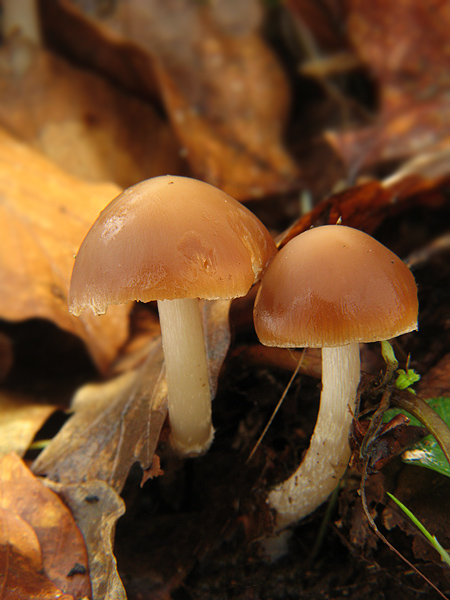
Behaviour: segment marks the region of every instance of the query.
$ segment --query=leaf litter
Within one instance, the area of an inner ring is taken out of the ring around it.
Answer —
[[[95,319],[93,315],[87,313],[78,319],[69,314],[67,308],[67,299],[73,259],[83,238],[100,211],[109,200],[120,192],[120,188],[112,184],[88,184],[67,174],[51,162],[4,131],[0,129],[0,230],[1,234],[0,257],[0,316],[4,319],[15,321],[39,317],[50,320],[59,327],[81,337],[87,343],[93,358],[101,370],[105,370],[115,357],[118,349],[125,341],[128,327],[127,314],[130,307],[122,306],[112,307],[105,318]]]
[[[72,415],[34,464],[71,508],[87,542],[94,598],[179,597],[299,597],[370,597],[376,592],[387,598],[419,598],[423,591],[380,544],[367,543],[367,525],[360,510],[357,473],[349,473],[319,558],[311,568],[307,558],[323,514],[323,508],[296,529],[285,558],[275,564],[265,564],[255,538],[269,534],[271,521],[264,500],[267,489],[288,474],[306,448],[316,409],[318,362],[314,354],[294,383],[261,448],[247,467],[243,465],[260,429],[261,413],[270,414],[291,367],[284,351],[257,352],[251,328],[251,301],[232,325],[234,336],[229,368],[219,370],[229,345],[228,307],[211,304],[220,311],[210,324],[210,357],[216,357],[212,386],[219,386],[214,408],[217,435],[211,452],[201,459],[181,464],[166,452],[164,366],[157,329],[141,337],[134,331],[136,308],[128,319],[129,307],[121,307],[116,324],[110,313],[96,320],[85,314],[79,322],[68,315],[65,302],[74,252],[99,211],[119,191],[108,184],[93,186],[68,175],[3,131],[0,146],[0,207],[7,207],[0,244],[1,317],[6,321],[41,317],[80,337],[106,381],[83,387],[76,393]],[[446,8],[427,14],[407,0],[395,7],[405,19],[384,19],[390,13],[383,0],[368,7],[356,1],[345,4],[325,2],[310,11],[302,0],[290,0],[285,6],[263,13],[301,19],[304,33],[290,40],[291,48],[310,35],[322,54],[346,53],[349,60],[324,62],[319,89],[312,86],[308,68],[295,75],[282,30],[269,29],[284,45],[274,53],[255,3],[226,7],[178,2],[177,20],[165,20],[164,8],[142,3],[70,3],[63,0],[57,5],[64,20],[45,21],[49,3],[42,2],[45,31],[52,33],[54,47],[102,73],[123,92],[135,94],[165,114],[192,172],[252,202],[282,243],[311,226],[339,221],[372,233],[404,257],[410,255],[421,295],[421,333],[396,341],[402,361],[410,351],[415,368],[423,375],[420,390],[426,398],[428,389],[445,388],[446,358],[449,353],[445,246],[432,244],[446,233],[449,213],[445,77],[441,78],[446,53],[439,54],[445,34]],[[422,519],[422,508],[430,506],[429,489],[441,490],[432,502],[437,515],[445,508],[445,487],[437,474],[419,492],[418,477],[395,459],[384,465],[368,499],[373,517],[387,505],[384,493],[389,488]],[[445,591],[449,588],[437,559],[425,552],[414,534],[412,549],[421,566]],[[371,77],[379,103],[348,95],[345,84],[362,75],[363,84]],[[407,58],[387,65],[373,28],[365,35],[370,16],[384,33],[393,55]],[[11,337],[3,345],[4,381],[21,366]],[[363,349],[363,363],[371,378],[379,376],[379,358],[374,347]],[[311,182],[312,211],[301,217],[297,191]],[[38,416],[16,447],[22,454],[43,418]],[[112,545],[116,523],[124,509],[119,490],[129,508],[118,524],[114,557]],[[152,25],[155,36],[149,41],[141,34],[145,24]],[[292,140],[299,130],[303,154],[297,154]],[[294,60],[311,64],[297,45]],[[282,132],[286,122],[293,126],[288,143]],[[85,32],[90,43],[81,49],[79,32]],[[311,165],[320,176],[317,184],[308,176]],[[424,522],[435,532],[432,510]],[[221,57],[224,69],[209,70]],[[402,550],[407,554],[411,546],[400,537]],[[204,34],[200,44],[188,30]],[[413,70],[421,60],[431,68]],[[145,474],[131,466],[139,459]],[[329,142],[327,154],[317,140]],[[354,561],[357,539],[361,559]],[[180,37],[177,44],[168,43],[175,33]],[[65,35],[54,34],[60,23]],[[36,544],[30,558],[36,564]],[[389,529],[389,519],[378,525]],[[151,24],[158,17],[161,29]],[[418,262],[416,252],[426,250]],[[396,528],[408,532],[404,522]]]
[[[1,542],[0,588],[3,598],[50,598],[59,595],[66,600],[83,597],[91,597],[88,559],[84,541],[70,511],[57,496],[36,479],[30,471],[15,454],[8,454],[0,459],[0,495],[2,544]],[[75,565],[81,565],[76,575],[71,574]]]

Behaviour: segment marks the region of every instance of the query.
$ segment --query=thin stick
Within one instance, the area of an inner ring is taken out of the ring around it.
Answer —
[[[288,392],[290,388],[302,365],[305,354],[305,349],[303,349],[301,356],[293,373],[287,385],[274,410],[269,420],[247,459],[245,464],[248,464],[254,455],[259,446],[272,423]]]

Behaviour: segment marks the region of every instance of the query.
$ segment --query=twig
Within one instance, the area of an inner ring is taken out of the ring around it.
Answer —
[[[254,455],[259,446],[272,423],[288,392],[291,386],[301,367],[305,354],[305,350],[303,350],[301,356],[295,369],[287,385],[274,410],[270,418],[247,459],[245,464],[248,464]]]

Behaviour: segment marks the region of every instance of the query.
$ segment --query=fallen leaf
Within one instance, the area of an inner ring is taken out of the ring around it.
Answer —
[[[410,425],[408,417],[402,413],[396,412],[392,418],[387,410],[383,416],[384,425],[377,432],[368,434],[371,423],[370,419],[353,420],[352,435],[350,439],[350,446],[352,450],[352,454],[349,464],[352,470],[362,473],[366,471],[370,474],[379,471],[417,441],[421,439],[428,433],[424,427]]]
[[[404,163],[391,175],[383,181],[383,186],[389,189],[395,189],[398,185],[401,191],[406,187],[412,192],[411,187],[418,186],[418,193],[424,186],[437,186],[448,180],[449,174],[450,147],[448,145],[430,152],[423,152],[413,157]]]
[[[358,56],[366,66],[378,89],[379,109],[372,125],[344,132],[328,133],[327,138],[353,172],[384,161],[400,160],[437,147],[447,147],[450,139],[450,104],[448,100],[449,84],[448,74],[450,7],[447,3],[428,0],[418,3],[413,0],[400,0],[393,5],[387,0],[368,3],[363,0],[350,0],[346,5],[347,12],[346,25],[349,40]]]
[[[165,384],[161,372],[163,361],[161,345],[157,342],[150,347],[147,362],[137,370],[126,373],[106,383],[85,386],[78,391],[72,405],[73,415],[34,462],[33,471],[56,481],[71,483],[82,481],[103,480],[120,492],[128,475],[129,469],[139,459],[144,469],[150,466],[166,414]]]
[[[353,175],[362,171],[366,168],[381,163],[404,160],[418,153],[435,151],[448,148],[450,141],[450,104],[447,97],[438,97],[430,100],[398,107],[378,116],[374,126],[342,132],[326,132],[325,138],[351,171]]]
[[[159,437],[167,412],[167,387],[165,376],[161,339],[159,335],[148,343],[146,361],[133,371],[129,371],[106,383],[85,386],[78,391],[72,404],[73,415],[34,462],[33,470],[36,474],[45,475],[50,479],[67,483],[75,483],[81,481],[101,480],[107,482],[117,493],[121,491],[132,465],[138,460],[144,471],[151,467]],[[228,314],[230,301],[202,301],[211,392],[215,394],[219,372],[229,346]]]
[[[13,452],[22,457],[29,447],[35,436],[49,417],[58,407],[54,405],[36,402],[36,399],[2,391],[0,393],[0,456]]]
[[[85,65],[90,69],[100,73],[107,79],[116,83],[118,88],[125,90],[162,110],[162,102],[153,63],[144,49],[128,40],[124,36],[107,25],[110,19],[114,17],[118,3],[113,2],[98,4],[89,10],[86,4],[69,0],[40,0],[40,18],[43,34],[47,44],[57,52],[67,56],[72,63]]]
[[[61,592],[42,572],[42,563],[39,543],[35,533],[31,527],[13,511],[0,508],[0,590],[2,600],[27,600],[31,598],[38,600],[52,600],[56,598],[63,600],[74,600],[72,596]]]
[[[33,585],[38,583],[37,573],[42,569],[42,573],[59,589],[70,595],[64,597],[90,597],[90,587],[88,561],[83,538],[73,519],[69,510],[56,495],[35,478],[14,453],[0,458],[0,506],[6,519],[1,529],[5,537],[3,554],[4,562],[0,568],[0,572],[6,575],[5,587],[14,589],[14,584],[7,581],[9,577],[15,577],[14,564],[28,563]],[[17,548],[20,553],[25,552],[18,561],[11,562],[8,547]],[[73,576],[69,573],[76,564],[82,565],[84,572]],[[26,582],[29,576],[26,573],[22,584]]]
[[[429,208],[437,208],[448,203],[445,193],[446,186],[450,178],[449,174],[443,175],[440,171],[436,181],[420,174],[414,174],[407,172],[404,176],[398,178],[394,176],[385,182],[369,181],[333,194],[319,203],[310,211],[301,217],[279,236],[277,243],[279,248],[285,245],[289,240],[312,227],[327,224],[335,224],[339,221],[344,225],[359,229],[371,235],[385,219],[397,215],[407,208],[423,204]]]
[[[75,176],[90,181],[113,181],[125,188],[144,179],[169,172],[176,174],[183,169],[177,141],[168,123],[163,121],[152,106],[117,89],[96,74],[71,65],[62,59],[20,37],[14,36],[3,44],[0,50],[0,124],[19,138],[42,152],[55,163]],[[26,66],[22,65],[26,55]]]
[[[382,82],[383,102],[403,103],[403,96],[419,96],[428,91],[448,88],[448,62],[450,55],[448,44],[449,37],[450,7],[446,2],[436,2],[432,0],[425,0],[419,4],[412,0],[400,0],[393,5],[387,0],[378,0],[369,4],[361,0],[350,0],[346,3],[348,32],[351,42],[370,69],[377,81]]]
[[[90,226],[104,206],[121,191],[117,186],[110,184],[87,184],[67,174],[39,154],[0,130],[0,289],[0,315],[3,319],[15,321],[36,317],[47,319],[84,340],[93,358],[100,369],[105,370],[114,357],[127,336],[129,306],[113,306],[104,317],[98,319],[88,311],[79,318],[70,315],[67,308],[67,297],[74,256]]]
[[[245,199],[298,188],[299,171],[284,147],[282,139],[289,111],[290,93],[287,77],[275,55],[259,33],[261,22],[261,9],[256,1],[206,4],[193,3],[187,0],[172,0],[168,2],[133,0],[116,4],[116,11],[103,21],[103,25],[121,34],[124,38],[145,50],[155,71],[166,110],[194,175],[223,189],[237,199]]]
[[[94,600],[126,600],[126,594],[117,571],[116,560],[113,553],[113,545],[116,522],[125,512],[125,503],[110,486],[101,481],[64,485],[46,479],[45,484],[60,496],[71,511],[78,526],[82,532],[87,546],[93,595]]]
[[[147,304],[146,303],[136,302],[130,315],[130,332],[128,340],[122,347],[118,356],[110,368],[109,373],[112,377],[138,368],[147,359],[149,344],[156,338],[160,336],[160,325],[158,315],[156,308],[156,302]]]
[[[229,348],[231,338],[229,324],[229,315],[231,300],[222,300],[208,301],[202,300],[200,303],[205,341],[208,368],[209,382],[212,399],[216,394],[219,376],[224,360]]]

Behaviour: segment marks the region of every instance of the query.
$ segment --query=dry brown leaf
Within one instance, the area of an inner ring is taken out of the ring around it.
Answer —
[[[131,466],[138,460],[144,471],[151,467],[155,451],[167,411],[167,395],[161,338],[157,337],[148,343],[146,361],[134,371],[128,371],[111,381],[103,384],[89,385],[79,390],[75,397],[72,407],[74,414],[36,460],[33,466],[33,471],[56,481],[71,483],[82,481],[101,480],[106,482],[116,491],[121,492]],[[202,305],[211,392],[215,394],[220,369],[228,349],[230,338],[228,322],[229,301],[203,301]]]
[[[164,3],[134,0],[135,18],[132,24],[132,35],[149,49],[154,58],[165,104],[179,138],[186,150],[189,163],[196,176],[220,187],[239,200],[284,191],[293,187],[298,176],[297,168],[282,145],[282,137],[289,110],[290,92],[286,77],[275,56],[259,35],[260,16],[257,3],[252,1],[243,4],[237,2],[203,5],[177,0]],[[174,22],[173,13],[179,14]]]
[[[70,315],[67,308],[67,297],[74,256],[90,226],[104,206],[122,190],[111,184],[87,184],[65,173],[45,158],[0,130],[0,315],[3,319],[16,321],[36,317],[48,319],[60,327],[81,337],[85,342],[94,360],[101,369],[105,369],[113,359],[127,336],[129,306],[111,307],[105,317],[97,318],[88,310],[79,319]]]
[[[13,452],[22,457],[25,453],[37,433],[48,418],[58,407],[54,405],[39,403],[35,399],[22,396],[4,391],[0,391],[0,456]]]
[[[136,371],[128,372],[105,384],[88,385],[80,389],[73,402],[73,415],[35,461],[33,471],[56,481],[67,483],[97,480],[105,481],[120,493],[132,465],[139,459],[144,469],[150,466],[166,414],[166,385],[161,373],[163,362],[161,345],[156,341],[149,350],[147,361]]]
[[[336,151],[353,173],[357,173],[365,167],[382,162],[403,160],[418,153],[443,150],[449,147],[450,141],[450,104],[446,96],[434,98],[425,102],[413,102],[395,109],[380,113],[374,126],[342,132],[330,132],[324,135],[326,139]]]
[[[39,543],[32,527],[11,510],[0,508],[0,600],[28,600],[32,598],[36,600],[53,600],[57,598],[61,600],[74,600],[72,596],[61,592],[42,572],[42,563]]]
[[[6,41],[0,49],[0,124],[18,137],[40,150],[57,164],[77,177],[92,181],[114,181],[123,187],[127,187],[146,178],[167,173],[179,173],[182,169],[178,143],[169,125],[161,119],[151,106],[118,90],[99,76],[71,65],[59,58],[21,38],[15,37]]]
[[[115,14],[104,20],[105,25],[113,28],[146,51],[156,71],[162,97],[171,122],[184,149],[191,169],[196,176],[223,189],[238,199],[246,199],[298,187],[298,169],[282,144],[282,136],[289,110],[290,92],[286,76],[274,54],[259,34],[261,14],[258,2],[194,3],[187,0],[154,1],[128,0],[117,2]]]
[[[328,224],[334,224],[341,220],[342,224],[353,227],[372,234],[385,218],[398,214],[409,207],[422,204],[430,208],[437,208],[449,203],[445,193],[446,186],[450,176],[440,175],[435,181],[425,176],[407,173],[403,176],[391,178],[385,182],[371,181],[346,189],[341,192],[335,193],[318,204],[309,212],[299,219],[278,238],[278,246],[282,247],[292,238],[313,226]]]
[[[125,503],[112,488],[102,481],[94,481],[72,485],[59,484],[51,481],[46,481],[47,485],[60,496],[71,511],[78,526],[82,531],[88,551],[93,598],[97,600],[126,600],[125,592],[117,571],[116,561],[113,552],[114,537],[116,522],[125,512]]]
[[[394,4],[387,0],[368,2],[361,0],[348,0],[347,5],[347,28],[349,39],[358,55],[369,71],[377,86],[379,98],[379,111],[373,125],[359,130],[328,134],[328,139],[348,165],[356,171],[365,166],[384,161],[404,159],[432,149],[448,147],[450,139],[450,116],[448,64],[450,57],[450,6],[447,2],[400,0]]]
[[[115,2],[101,2],[89,8],[85,3],[72,0],[39,0],[41,25],[46,42],[74,63],[83,65],[102,74],[109,80],[117,83],[118,88],[129,91],[138,97],[143,98],[160,108],[162,107],[159,89],[153,64],[145,50],[125,39],[125,37],[105,25],[109,17],[113,15],[117,7]]]
[[[15,566],[28,564],[18,586],[28,585],[28,577],[35,587],[39,582],[37,574],[40,570],[57,588],[67,594],[66,598],[90,597],[91,591],[88,570],[88,559],[83,538],[69,510],[56,495],[35,478],[15,454],[10,454],[0,459],[0,505],[5,519],[0,530],[3,534],[3,561],[0,570],[5,578],[3,588],[14,590]],[[26,588],[20,592],[21,596],[8,596],[12,598],[30,598],[23,592],[29,592]],[[18,552],[17,560],[11,561],[11,547]],[[44,592],[49,585],[43,577],[43,588]],[[78,564],[77,574],[73,574],[73,570]],[[52,590],[54,594],[59,590]]]
[[[424,0],[418,4],[415,0],[399,0],[394,4],[386,0],[379,0],[369,3],[364,0],[346,0],[349,38],[361,57],[368,66],[376,79],[382,84],[383,102],[403,103],[403,96],[419,97],[429,90],[447,89],[449,84],[448,73],[448,64],[450,57],[449,37],[450,7],[449,3],[432,0]]]

